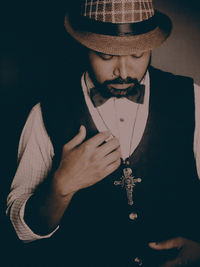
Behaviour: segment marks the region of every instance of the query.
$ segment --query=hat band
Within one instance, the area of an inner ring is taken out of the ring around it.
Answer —
[[[89,32],[97,34],[109,35],[114,36],[131,36],[143,34],[151,31],[155,29],[158,25],[157,21],[157,17],[158,15],[156,11],[155,12],[154,16],[153,16],[147,20],[141,21],[142,22],[130,23],[112,23],[96,21],[97,20],[86,18],[88,17],[77,17],[75,16],[70,18],[70,22],[74,29],[78,31],[85,32]]]

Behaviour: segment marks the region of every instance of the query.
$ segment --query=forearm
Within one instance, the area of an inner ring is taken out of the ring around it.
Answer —
[[[119,147],[119,142],[115,137],[106,143],[105,142],[110,136],[110,132],[103,132],[84,142],[83,141],[86,136],[86,129],[82,126],[78,134],[70,141],[63,146],[62,157],[58,169],[53,173],[43,180],[44,181],[41,185],[36,187],[37,188],[32,197],[27,201],[25,211],[24,219],[26,223],[32,230],[35,234],[41,235],[45,235],[53,231],[60,222],[69,204],[74,193],[82,189],[92,186],[106,177],[118,168],[121,162],[120,157],[121,155]]]
[[[57,227],[61,220],[63,215],[65,212],[74,194],[75,193],[69,193],[66,197],[61,196],[54,185],[53,179],[51,179],[44,184],[40,186],[33,196],[28,200],[25,208],[24,219],[27,225],[31,228],[33,232],[39,235],[45,235],[51,232]]]

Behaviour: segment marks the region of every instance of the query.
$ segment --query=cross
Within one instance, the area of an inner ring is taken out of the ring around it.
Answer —
[[[123,170],[123,175],[120,179],[119,181],[115,181],[114,184],[115,185],[122,185],[120,186],[125,187],[129,205],[133,205],[133,189],[136,185],[136,184],[141,182],[143,180],[140,178],[134,178],[133,174],[132,176],[132,172],[131,168],[129,168],[125,167]]]

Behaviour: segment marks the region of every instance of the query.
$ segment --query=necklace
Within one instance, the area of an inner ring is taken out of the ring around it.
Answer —
[[[135,128],[138,115],[139,108],[139,104],[137,104],[136,114],[135,117],[131,133],[130,143],[128,157],[124,159],[123,160],[122,166],[123,170],[123,174],[120,178],[120,180],[118,180],[114,181],[114,185],[117,186],[119,185],[126,190],[127,200],[128,198],[128,203],[131,207],[134,203],[133,198],[133,190],[137,183],[139,183],[143,180],[140,178],[136,178],[133,176],[133,172],[131,168],[130,167],[130,159],[132,144],[134,136]],[[110,130],[107,124],[103,118],[100,111],[98,107],[97,106],[97,111],[101,119],[108,131],[109,130]],[[119,125],[118,127],[119,135],[119,140],[120,138],[120,134]],[[116,107],[115,109],[115,114],[116,112]]]
[[[119,185],[126,190],[127,200],[128,198],[128,203],[131,207],[134,203],[133,198],[133,190],[137,183],[139,183],[143,180],[140,178],[136,178],[133,176],[133,172],[131,168],[130,167],[130,161],[131,149],[134,136],[135,128],[139,110],[140,104],[137,104],[136,114],[131,133],[130,143],[128,157],[124,159],[123,158],[122,166],[123,170],[123,174],[120,178],[120,180],[118,180],[114,181],[114,185],[117,186]],[[110,131],[110,129],[104,119],[98,107],[96,107],[98,114],[106,128],[106,129]],[[88,91],[88,86],[86,76],[85,79],[85,84]],[[120,133],[119,126],[118,124],[119,140],[120,138]],[[116,106],[115,108],[115,115],[116,113]]]

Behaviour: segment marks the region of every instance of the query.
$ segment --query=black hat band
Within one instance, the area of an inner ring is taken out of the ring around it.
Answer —
[[[78,31],[85,32],[91,32],[91,33],[107,35],[114,36],[132,36],[137,35],[144,34],[153,30],[158,26],[158,18],[159,14],[156,10],[154,15],[155,16],[153,16],[147,20],[141,21],[142,22],[130,23],[114,23],[97,21],[93,19],[90,19],[86,17],[80,17],[74,16],[70,18],[70,22],[74,29]]]

